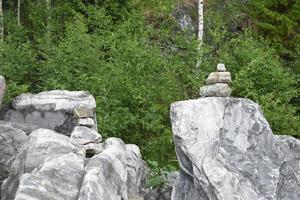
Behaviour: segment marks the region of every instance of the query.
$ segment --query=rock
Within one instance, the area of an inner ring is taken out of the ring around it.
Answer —
[[[225,72],[226,70],[226,68],[224,64],[220,63],[217,65],[217,71],[220,72]]]
[[[91,115],[91,111],[94,111],[96,107],[95,98],[87,92],[79,91],[53,90],[55,91],[50,91],[44,92],[37,94],[22,94],[13,100],[11,108],[4,111],[2,110],[3,115],[1,120],[12,122],[16,122],[25,124],[29,124],[31,129],[36,130],[39,128],[44,128],[54,130],[57,132],[62,133],[69,136],[72,131],[73,131],[74,127],[78,125],[78,119],[73,117],[76,115]],[[96,114],[93,112],[93,116],[87,119],[92,119],[93,122],[90,120],[87,121],[94,124],[87,124],[97,131]],[[76,110],[76,114],[74,113]]]
[[[200,88],[200,96],[203,97],[226,97],[230,96],[231,92],[231,90],[228,84],[222,83],[216,83],[216,84],[204,86]]]
[[[76,126],[70,137],[58,133],[52,130],[44,129],[39,129],[32,132],[28,137],[23,131],[18,130],[26,140],[21,149],[14,144],[18,142],[19,134],[14,128],[10,126],[11,122],[9,122],[5,125],[0,125],[0,163],[1,175],[6,173],[1,179],[6,178],[3,183],[1,191],[1,200],[23,200],[27,199],[48,200],[94,200],[98,199],[113,200],[143,200],[147,189],[144,188],[144,180],[146,172],[145,162],[142,160],[139,148],[135,145],[125,145],[123,141],[117,138],[109,138],[102,145],[101,140],[101,135],[94,130],[83,126]],[[11,149],[13,151],[10,156],[5,157]],[[2,141],[2,134],[1,129],[6,138]],[[8,145],[6,148],[6,143],[13,143]]]
[[[93,118],[94,116],[94,110],[90,108],[82,107],[77,107],[79,108],[75,108],[74,111],[74,118],[80,119],[81,118]]]
[[[233,98],[208,97],[199,99],[179,102],[172,104],[171,109],[171,118],[175,147],[181,170],[180,177],[174,187],[172,194],[172,200],[193,200],[197,199],[218,200],[238,199],[243,200],[263,200],[272,199],[276,200],[293,199],[300,199],[300,186],[299,182],[300,172],[300,141],[294,138],[286,136],[274,136],[258,105],[250,100]]]
[[[227,83],[231,82],[231,76],[230,72],[211,72],[209,76],[206,81],[206,85],[207,84],[211,85],[209,84],[222,83]]]
[[[32,131],[33,133],[33,128],[32,130],[31,125],[27,124],[25,124],[13,122],[1,121],[0,119],[0,126],[2,125],[9,126],[13,128],[22,130],[25,134],[26,132],[26,135],[29,135]]]
[[[3,99],[4,97],[5,92],[6,88],[6,82],[4,77],[0,75],[0,107],[1,109]]]
[[[41,166],[38,166],[38,168],[30,173],[26,173],[21,175],[18,188],[16,192],[15,200],[33,199],[48,200],[72,200],[76,199],[78,191],[79,190],[84,172],[84,156],[80,154],[70,153],[69,154],[59,155],[52,157],[48,157]]]
[[[21,130],[13,127],[8,124],[4,124],[3,122],[0,126],[0,189],[2,184],[2,183],[9,175],[12,163],[13,162],[15,157],[20,150],[22,146],[25,142],[27,138],[26,134]],[[1,196],[1,190],[0,192],[0,198]]]
[[[17,155],[12,165],[10,173],[9,178],[4,181],[2,186],[1,195],[1,200],[13,200],[18,193],[19,181],[21,176],[26,173],[31,173],[36,168],[43,164],[46,159],[57,156],[70,153],[76,151],[75,146],[70,143],[70,139],[63,135],[50,130],[44,129],[39,129],[30,134],[28,139],[20,151]]]
[[[95,126],[95,123],[93,119],[89,118],[83,118],[78,120],[78,124],[79,126],[83,126],[90,127],[91,128]]]
[[[78,140],[81,144],[83,143],[87,143],[91,141],[95,142],[99,142],[99,144],[102,140],[102,138],[100,134],[94,130],[84,126],[76,126],[71,134],[71,139],[74,140]]]
[[[86,166],[86,170],[82,184],[81,188],[78,195],[78,200],[94,200],[98,199],[113,200],[118,200],[122,199],[127,200],[127,189],[126,185],[127,179],[126,160],[125,153],[125,144],[119,139],[114,138],[110,138],[105,141],[103,148],[103,152],[92,157],[88,162]]]
[[[143,179],[146,173],[146,167],[144,162],[142,159],[141,154],[139,148],[135,145],[131,144],[127,144],[125,147],[126,151],[125,153],[127,169],[127,181],[126,186],[127,184],[128,199],[140,200],[144,200],[143,196],[146,192],[146,191],[143,186]]]
[[[41,111],[64,111],[68,112],[72,114],[74,113],[74,109],[78,107],[84,107],[86,108],[95,109],[96,105],[94,97],[87,92],[83,91],[76,91],[56,90],[49,91],[36,94],[22,94],[14,99],[12,103],[13,108],[18,111],[31,109]]]
[[[224,64],[218,64],[217,69],[218,72],[214,72],[210,73],[209,77],[207,78],[206,83],[207,85],[200,88],[200,92],[199,92],[201,97],[226,97],[230,96],[231,92],[231,90],[229,86],[228,85],[229,82],[231,82],[231,76],[230,72],[226,72],[226,69]]]

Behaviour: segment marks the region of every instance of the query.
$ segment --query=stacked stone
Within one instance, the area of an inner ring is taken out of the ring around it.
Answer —
[[[211,72],[206,81],[206,86],[201,87],[200,90],[200,96],[203,97],[226,97],[230,96],[231,92],[231,90],[228,84],[231,82],[231,76],[230,72],[227,72],[224,64],[218,64],[217,68],[217,72]]]
[[[96,125],[94,119],[94,113],[95,113],[93,109],[85,107],[78,107],[74,109],[74,117],[76,122],[77,120],[77,125],[81,126],[85,126],[89,128],[96,128],[95,125]]]

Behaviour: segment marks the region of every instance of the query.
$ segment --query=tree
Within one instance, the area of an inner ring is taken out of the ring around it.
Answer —
[[[203,40],[203,32],[204,28],[203,30],[204,25],[203,14],[203,5],[204,7],[203,2],[204,4],[203,0],[198,0],[198,42],[199,40],[198,53],[201,49],[201,48]],[[196,65],[196,69],[198,72],[199,67],[201,64],[201,58],[199,58]]]
[[[0,0],[0,41],[3,41],[4,31],[3,15],[2,4],[2,0]]]
[[[200,42],[200,46],[203,40],[203,29],[204,25],[203,18],[203,5],[204,7],[203,2],[204,4],[203,0],[198,0],[198,39]]]

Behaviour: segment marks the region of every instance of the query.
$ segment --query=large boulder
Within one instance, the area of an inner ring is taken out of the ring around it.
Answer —
[[[258,105],[251,100],[225,97],[208,97],[195,100],[191,100],[173,103],[171,107],[171,113],[172,127],[177,155],[181,169],[180,176],[174,187],[172,194],[172,200],[227,200],[231,199],[248,200],[293,200],[300,199],[300,141],[292,137],[284,136],[277,136],[273,135],[269,125]]]
[[[40,166],[45,164],[47,159],[51,159],[55,157],[74,152],[76,152],[75,146],[70,143],[70,139],[66,136],[57,133],[51,130],[43,129],[39,129],[30,134],[28,139],[20,151],[17,155],[12,165],[11,170],[9,176],[3,183],[1,193],[1,200],[13,200],[17,196],[21,198],[19,194],[20,190],[23,195],[23,191],[26,191],[26,187],[32,186],[40,177],[36,176],[36,177],[32,176],[37,173],[37,169]],[[52,175],[57,175],[61,174],[63,179],[64,175],[61,173],[54,170],[53,168]],[[40,187],[35,189],[41,191],[45,188]],[[61,181],[58,177],[56,181]],[[28,184],[28,186],[24,186],[24,184]]]
[[[22,146],[25,142],[27,138],[26,134],[21,130],[13,127],[8,123],[7,124],[3,123],[1,124],[0,125],[0,189],[2,184],[2,183],[9,175],[10,169],[15,157],[20,150]],[[0,197],[1,195],[1,190],[0,192]]]
[[[54,130],[57,132],[69,135],[77,125],[85,125],[97,130],[96,116],[95,111],[96,105],[95,98],[87,92],[83,91],[54,90],[35,94],[22,94],[14,99],[9,109],[2,109],[2,119],[6,121],[28,124],[35,130],[39,128],[44,128]]]

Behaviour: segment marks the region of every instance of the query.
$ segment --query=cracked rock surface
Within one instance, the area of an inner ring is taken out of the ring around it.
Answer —
[[[177,102],[172,104],[171,109],[171,116],[175,147],[181,170],[180,175],[173,189],[172,196],[172,200],[230,200],[234,199],[243,200],[295,200],[300,199],[300,141],[292,137],[284,136],[274,136],[268,123],[258,105],[251,100],[225,97],[208,97],[199,99]]]
[[[144,193],[142,178],[144,176],[145,166],[138,147],[134,145],[125,145],[121,139],[115,138],[108,138],[102,143],[100,143],[101,136],[96,136],[93,131],[85,128],[79,133],[80,138],[71,138],[64,135],[48,129],[39,129],[33,132],[28,136],[19,129],[20,134],[26,141],[22,147],[17,151],[12,163],[8,178],[3,183],[1,193],[1,200],[103,200],[142,200]],[[86,140],[90,139],[91,143],[79,145],[77,140],[81,140],[83,138]],[[95,137],[99,140],[95,144]],[[83,132],[87,132],[86,136]],[[0,125],[0,131],[2,130]]]

